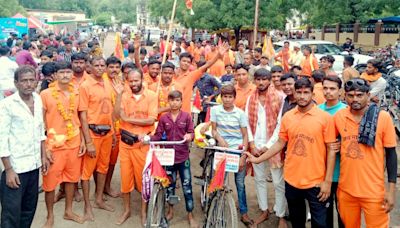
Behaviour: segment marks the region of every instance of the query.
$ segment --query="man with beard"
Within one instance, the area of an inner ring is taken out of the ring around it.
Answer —
[[[268,149],[277,141],[280,125],[281,111],[283,102],[283,98],[271,83],[271,73],[265,69],[258,69],[254,75],[254,81],[258,89],[247,98],[246,110],[245,112],[248,117],[248,133],[250,149],[251,153],[256,156],[261,156],[260,151],[265,145]],[[285,185],[283,178],[283,165],[280,154],[277,154],[269,160],[273,182],[275,190],[275,205],[274,209],[276,216],[280,218],[279,227],[288,227],[284,218],[286,210]],[[256,189],[259,207],[263,211],[259,218],[254,222],[256,226],[269,218],[267,191],[267,184],[266,165],[263,161],[262,163],[253,165]]]
[[[116,191],[111,188],[111,181],[114,171],[115,166],[117,162],[119,150],[119,141],[120,137],[119,124],[119,120],[115,120],[114,125],[116,138],[111,151],[109,166],[105,182],[104,193],[114,198],[119,197],[120,193]],[[103,75],[103,79],[109,81],[109,83],[114,83],[123,84],[123,81],[121,73],[121,61],[114,56],[110,56],[112,57],[107,58],[106,63],[107,68],[106,70],[106,74]],[[115,106],[116,96],[116,92],[114,89],[111,95],[111,101],[113,106]]]
[[[279,152],[287,145],[288,147],[284,164],[285,194],[288,204],[289,212],[291,221],[294,228],[305,226],[306,218],[306,208],[305,199],[309,202],[311,214],[311,223],[313,227],[327,227],[327,201],[330,195],[332,178],[335,161],[335,155],[336,151],[331,148],[331,144],[336,141],[334,124],[333,119],[330,115],[317,107],[312,101],[313,89],[312,82],[307,78],[302,78],[295,82],[295,95],[298,106],[285,114],[281,121],[281,126],[278,141],[268,149],[264,148],[261,150],[262,156],[256,157],[247,151],[248,161],[255,163],[259,163],[272,157]]]
[[[322,83],[323,89],[323,93],[326,100],[324,103],[319,105],[318,107],[327,112],[333,116],[340,110],[346,108],[346,105],[342,102],[340,100],[341,93],[342,83],[341,79],[337,76],[328,76],[323,79]],[[336,153],[336,158],[335,165],[332,182],[330,202],[328,210],[327,219],[328,227],[333,228],[334,220],[333,221],[334,216],[333,207],[334,207],[333,200],[335,200],[336,210],[338,211],[337,202],[337,196],[336,194],[338,185],[340,168],[340,153]],[[342,222],[338,213],[338,223],[339,228],[344,228],[343,222]],[[340,140],[340,138],[337,139]],[[340,144],[337,145],[340,146]]]
[[[148,89],[151,85],[158,83],[159,79],[160,72],[161,68],[161,61],[160,63],[157,59],[153,59],[151,57],[147,65],[148,67],[148,73],[145,73],[143,76],[144,82]],[[140,67],[139,69],[141,69]]]
[[[121,189],[123,200],[124,211],[116,223],[120,225],[126,221],[131,216],[130,193],[135,189],[140,193],[142,190],[142,172],[144,167],[149,146],[144,144],[137,139],[148,134],[154,130],[154,124],[157,118],[157,109],[158,103],[156,93],[142,86],[143,76],[141,70],[135,69],[128,73],[127,82],[130,88],[125,91],[123,86],[116,88],[117,96],[114,114],[121,119],[121,131],[120,154],[121,182]],[[142,198],[141,209],[141,222],[145,225],[146,215],[146,203]],[[136,140],[125,140],[128,138],[136,138]]]
[[[381,67],[381,62],[376,59],[372,59],[367,61],[367,66],[366,71],[362,73],[360,77],[368,82],[370,86],[370,90],[369,93],[372,101],[376,103],[378,103],[384,95],[384,92],[387,84],[386,80],[382,77],[382,73],[379,72],[379,68]]]
[[[85,219],[93,221],[94,217],[91,204],[89,200],[90,186],[90,179],[94,172],[97,172],[96,194],[95,203],[96,207],[109,211],[114,211],[114,207],[105,203],[103,198],[103,194],[106,176],[108,170],[112,145],[115,138],[113,124],[113,115],[112,97],[113,89],[108,80],[102,79],[106,68],[106,61],[101,57],[94,57],[91,61],[91,77],[88,77],[82,84],[79,89],[80,100],[79,105],[80,119],[87,149],[87,151],[83,158],[82,185],[84,197],[85,205],[84,213]]]
[[[175,65],[170,62],[166,62],[166,63],[162,65],[161,78],[161,83],[157,83],[153,84],[148,88],[152,91],[155,92],[158,98],[158,113],[159,117],[165,112],[169,111],[170,109],[169,105],[168,104],[168,94],[172,91],[176,90],[182,92],[183,90],[181,86],[173,81],[173,79],[175,75]]]
[[[205,73],[207,69],[211,66],[219,59],[223,57],[226,52],[229,48],[229,44],[225,43],[217,48],[217,55],[213,56],[215,57],[209,61],[204,65],[196,70],[192,71],[188,71],[192,61],[192,56],[188,53],[182,53],[180,56],[180,68],[177,69],[176,74],[175,80],[177,84],[180,84],[183,89],[182,94],[183,92],[183,96],[182,111],[186,112],[191,113],[191,100],[193,92],[193,87],[196,81],[201,78],[201,76]]]
[[[370,87],[367,81],[362,79],[353,79],[345,83],[345,95],[346,101],[349,107],[336,113],[334,119],[337,131],[341,137],[340,153],[341,157],[340,168],[340,178],[337,195],[340,215],[345,227],[361,227],[361,211],[363,211],[366,227],[389,227],[389,212],[394,208],[395,200],[397,164],[396,145],[396,134],[392,119],[387,111],[381,111],[377,105],[369,101],[370,94],[369,93]],[[385,165],[387,170],[388,185],[385,186]]]

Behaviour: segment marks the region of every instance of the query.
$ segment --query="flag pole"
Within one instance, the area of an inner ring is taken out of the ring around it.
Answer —
[[[176,8],[177,2],[177,0],[174,0],[174,1],[171,17],[168,31],[167,36],[167,38],[164,52],[162,62],[163,65],[166,61],[166,57],[168,48],[171,35],[172,31],[173,23],[175,15]]]
[[[255,21],[254,26],[253,43],[253,51],[256,47],[257,34],[258,24],[259,4],[259,0],[256,0],[255,9]]]

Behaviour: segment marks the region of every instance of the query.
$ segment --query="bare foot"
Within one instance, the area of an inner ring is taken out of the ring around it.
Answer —
[[[54,224],[54,216],[48,216],[47,219],[46,223],[44,224],[43,228],[53,228]]]
[[[131,216],[131,212],[129,211],[125,211],[119,218],[116,223],[117,225],[121,225]]]
[[[104,201],[108,201],[108,198],[106,194],[103,194],[103,198],[102,196],[103,200]],[[94,196],[95,200],[97,198],[97,194],[95,192]]]
[[[87,207],[89,208],[85,208],[84,215],[84,220],[87,221],[94,221],[94,216],[93,211],[91,207]]]
[[[266,220],[268,220],[269,216],[269,211],[267,210],[265,211],[263,211],[260,216],[256,219],[254,224],[256,225],[260,224]]]
[[[56,195],[55,194],[54,203],[55,203],[59,201],[64,198],[65,198],[65,192],[63,191],[58,191]]]
[[[168,212],[168,214],[166,216],[167,221],[171,221],[173,218],[173,210],[169,209]]]
[[[112,188],[109,189],[104,191],[104,195],[105,194],[113,198],[117,198],[121,196],[121,193],[112,189]]]
[[[196,222],[194,218],[190,218],[192,219],[189,219],[190,228],[199,228],[199,224]]]
[[[75,190],[74,195],[74,200],[77,202],[81,202],[83,198],[80,192],[78,191],[80,190]]]
[[[280,218],[279,221],[279,223],[278,228],[287,228],[288,227],[287,224],[286,220],[284,218]]]
[[[102,209],[107,211],[114,212],[115,210],[116,209],[112,206],[107,204],[103,201],[102,202],[98,202],[96,201],[94,205],[94,208]]]
[[[147,226],[146,225],[146,221],[147,223],[146,219],[146,215],[143,215],[142,213],[141,220],[143,227]]]
[[[70,220],[76,222],[80,224],[83,224],[85,221],[86,220],[82,217],[72,212],[68,213],[67,212],[65,213],[63,218],[66,220]]]

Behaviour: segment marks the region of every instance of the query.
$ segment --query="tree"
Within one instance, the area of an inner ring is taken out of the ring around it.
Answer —
[[[113,16],[109,13],[107,12],[103,12],[99,14],[95,17],[95,22],[97,25],[104,26],[110,26],[112,25],[111,16]]]
[[[18,4],[17,0],[0,0],[0,17],[10,17],[16,14],[16,13],[20,13],[24,14],[26,13],[24,9],[21,5]]]

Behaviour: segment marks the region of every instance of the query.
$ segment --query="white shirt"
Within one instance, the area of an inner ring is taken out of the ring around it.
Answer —
[[[15,91],[14,78],[14,73],[17,69],[18,68],[18,64],[14,61],[10,60],[9,58],[5,56],[1,56],[0,59],[0,91],[6,90],[10,90]]]
[[[283,104],[282,102],[282,106],[279,115],[278,114],[277,124],[273,133],[271,137],[269,138],[268,139],[267,130],[267,121],[265,112],[265,108],[258,102],[258,106],[257,121],[256,130],[254,136],[251,130],[250,123],[249,121],[248,123],[248,141],[250,142],[254,141],[255,147],[258,149],[265,147],[269,149],[274,143],[278,141],[282,114]],[[245,113],[247,117],[249,116],[249,105],[250,97],[252,96],[249,96],[246,103]]]
[[[379,79],[375,81],[370,84],[371,89],[370,92],[370,96],[373,97],[377,96],[381,99],[384,95],[384,94],[386,87],[387,83],[385,79],[382,77],[379,78]]]
[[[303,58],[303,55],[301,51],[298,51],[297,54],[294,50],[293,53],[292,51],[290,55],[289,64],[292,66],[300,66],[301,62]]]
[[[46,139],[43,118],[43,107],[41,99],[39,95],[33,92],[34,106],[34,114],[33,116],[29,108],[17,92],[10,96],[0,101],[0,157],[9,157],[11,165],[16,173],[25,173],[40,168],[42,164],[41,161],[41,142]]]

